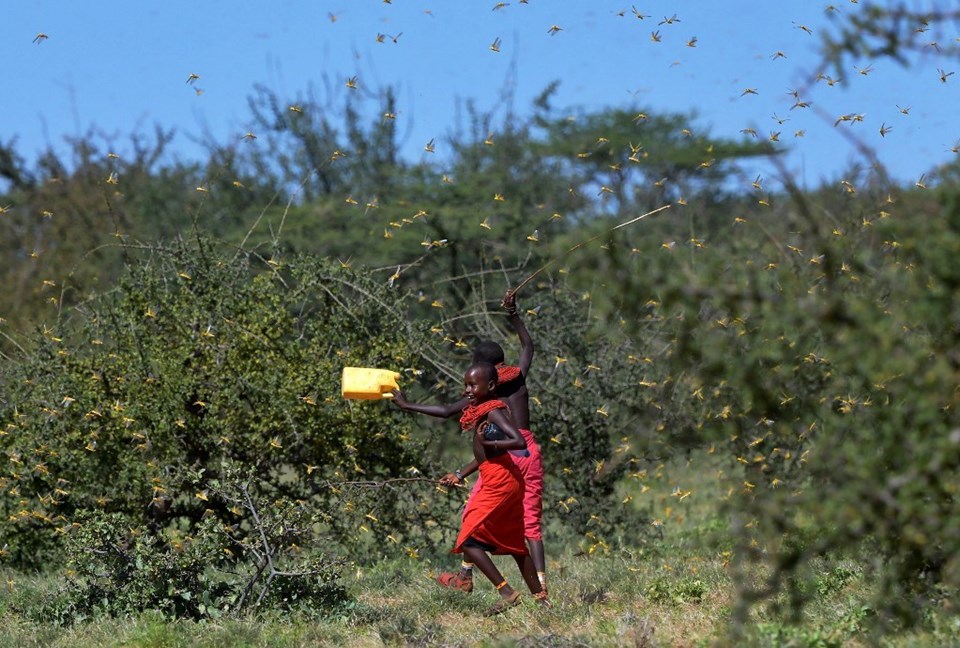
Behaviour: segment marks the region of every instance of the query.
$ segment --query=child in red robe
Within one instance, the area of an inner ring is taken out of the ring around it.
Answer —
[[[501,598],[486,614],[497,614],[519,603],[520,594],[509,585],[487,553],[513,556],[526,583],[535,596],[543,592],[536,571],[525,544],[523,513],[524,483],[518,468],[506,452],[526,449],[526,441],[514,424],[506,404],[494,397],[497,381],[496,367],[488,364],[473,364],[464,375],[465,394],[469,402],[461,418],[461,428],[473,431],[473,454],[482,478],[480,487],[470,498],[463,516],[461,529],[452,552],[464,554],[496,587]]]
[[[542,534],[542,499],[544,474],[540,447],[530,430],[529,395],[526,383],[534,353],[534,343],[518,312],[515,292],[507,290],[502,303],[522,346],[517,366],[505,365],[503,348],[494,341],[481,341],[473,350],[473,363],[489,363],[496,366],[498,376],[495,397],[503,401],[509,407],[513,421],[526,441],[526,450],[510,452],[511,458],[518,467],[524,480],[524,535],[542,587],[541,603],[546,604],[546,565]],[[441,418],[451,418],[460,413],[468,403],[466,397],[446,405],[431,405],[408,402],[401,390],[393,390],[394,403],[405,411],[413,411]],[[469,593],[473,590],[473,564],[465,559],[459,571],[440,573],[437,581],[445,587],[456,589]],[[459,485],[478,468],[475,460],[467,465],[444,476],[441,482],[447,485]],[[482,486],[482,476],[476,480],[471,497]]]

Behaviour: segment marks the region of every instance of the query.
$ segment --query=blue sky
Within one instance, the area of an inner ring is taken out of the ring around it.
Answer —
[[[779,130],[780,143],[789,147],[788,166],[805,185],[840,180],[852,160],[860,160],[843,131],[874,149],[895,177],[906,182],[957,156],[949,150],[960,142],[960,74],[941,82],[937,70],[960,71],[960,61],[937,54],[933,47],[908,70],[888,61],[860,62],[842,71],[848,85],[812,81],[820,28],[828,24],[826,4],[815,0],[636,0],[513,0],[497,10],[494,0],[272,0],[268,2],[210,0],[122,1],[35,0],[4,3],[0,19],[0,61],[6,85],[0,100],[0,140],[17,139],[19,152],[30,160],[47,145],[62,146],[63,136],[84,134],[94,126],[116,137],[119,149],[131,131],[148,131],[156,124],[177,128],[176,154],[189,158],[201,151],[194,138],[206,130],[224,142],[248,131],[247,98],[260,83],[291,99],[311,91],[322,97],[350,91],[344,81],[356,75],[360,91],[393,85],[399,89],[398,121],[408,156],[417,160],[428,140],[437,139],[437,159],[442,159],[442,138],[456,126],[457,100],[473,99],[481,109],[501,108],[504,84],[512,84],[515,110],[522,113],[551,80],[562,83],[554,105],[563,108],[641,107],[651,111],[698,112],[697,126],[717,137],[741,138],[752,127],[762,139]],[[833,0],[838,12],[855,11],[852,0]],[[792,109],[794,88],[811,107]],[[863,114],[862,121],[834,123],[843,114]],[[943,43],[952,42],[958,34],[945,34]],[[637,19],[630,6],[649,17]],[[490,48],[500,38],[499,53]]]

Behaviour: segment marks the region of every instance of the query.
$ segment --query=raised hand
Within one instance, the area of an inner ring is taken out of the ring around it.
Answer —
[[[502,301],[502,305],[506,310],[508,314],[512,316],[517,314],[516,296],[515,292],[511,290],[507,290]]]

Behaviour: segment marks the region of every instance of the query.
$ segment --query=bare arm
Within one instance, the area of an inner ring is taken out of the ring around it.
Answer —
[[[440,483],[444,485],[451,486],[460,485],[466,478],[478,470],[478,463],[474,458],[470,462],[459,471],[459,475],[457,475],[456,471],[445,475],[441,478]]]
[[[512,291],[508,290],[505,295],[503,301],[503,305],[508,314],[509,320],[517,334],[521,344],[521,348],[518,365],[523,375],[527,376],[531,365],[534,353],[534,346],[533,341],[524,323],[520,317],[516,303],[516,294]]]
[[[524,438],[514,424],[509,414],[500,408],[492,411],[487,415],[487,420],[497,425],[506,435],[508,439],[500,440],[485,440],[482,429],[484,426],[478,424],[476,433],[479,439],[479,443],[486,448],[497,450],[521,450],[526,449],[527,445]]]
[[[393,397],[393,401],[401,410],[420,413],[439,418],[449,419],[462,412],[463,408],[469,403],[468,399],[462,398],[456,402],[444,405],[432,405],[413,403],[407,400],[403,393],[399,389],[392,390]]]
[[[477,471],[479,465],[476,459],[472,459],[467,465],[462,468],[460,472],[463,477],[467,477]]]

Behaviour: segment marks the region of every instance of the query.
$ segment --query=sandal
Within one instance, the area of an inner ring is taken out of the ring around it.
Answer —
[[[473,581],[472,577],[468,578],[464,578],[460,573],[444,572],[439,575],[437,580],[440,585],[446,588],[457,590],[470,594],[473,590]]]
[[[548,597],[547,591],[544,587],[541,592],[534,594],[534,598],[538,604],[542,607],[547,608],[551,607],[551,603]]]
[[[505,598],[501,598],[493,605],[484,612],[484,616],[488,617],[502,613],[512,607],[519,605],[520,599],[520,592],[516,591],[510,596]]]

